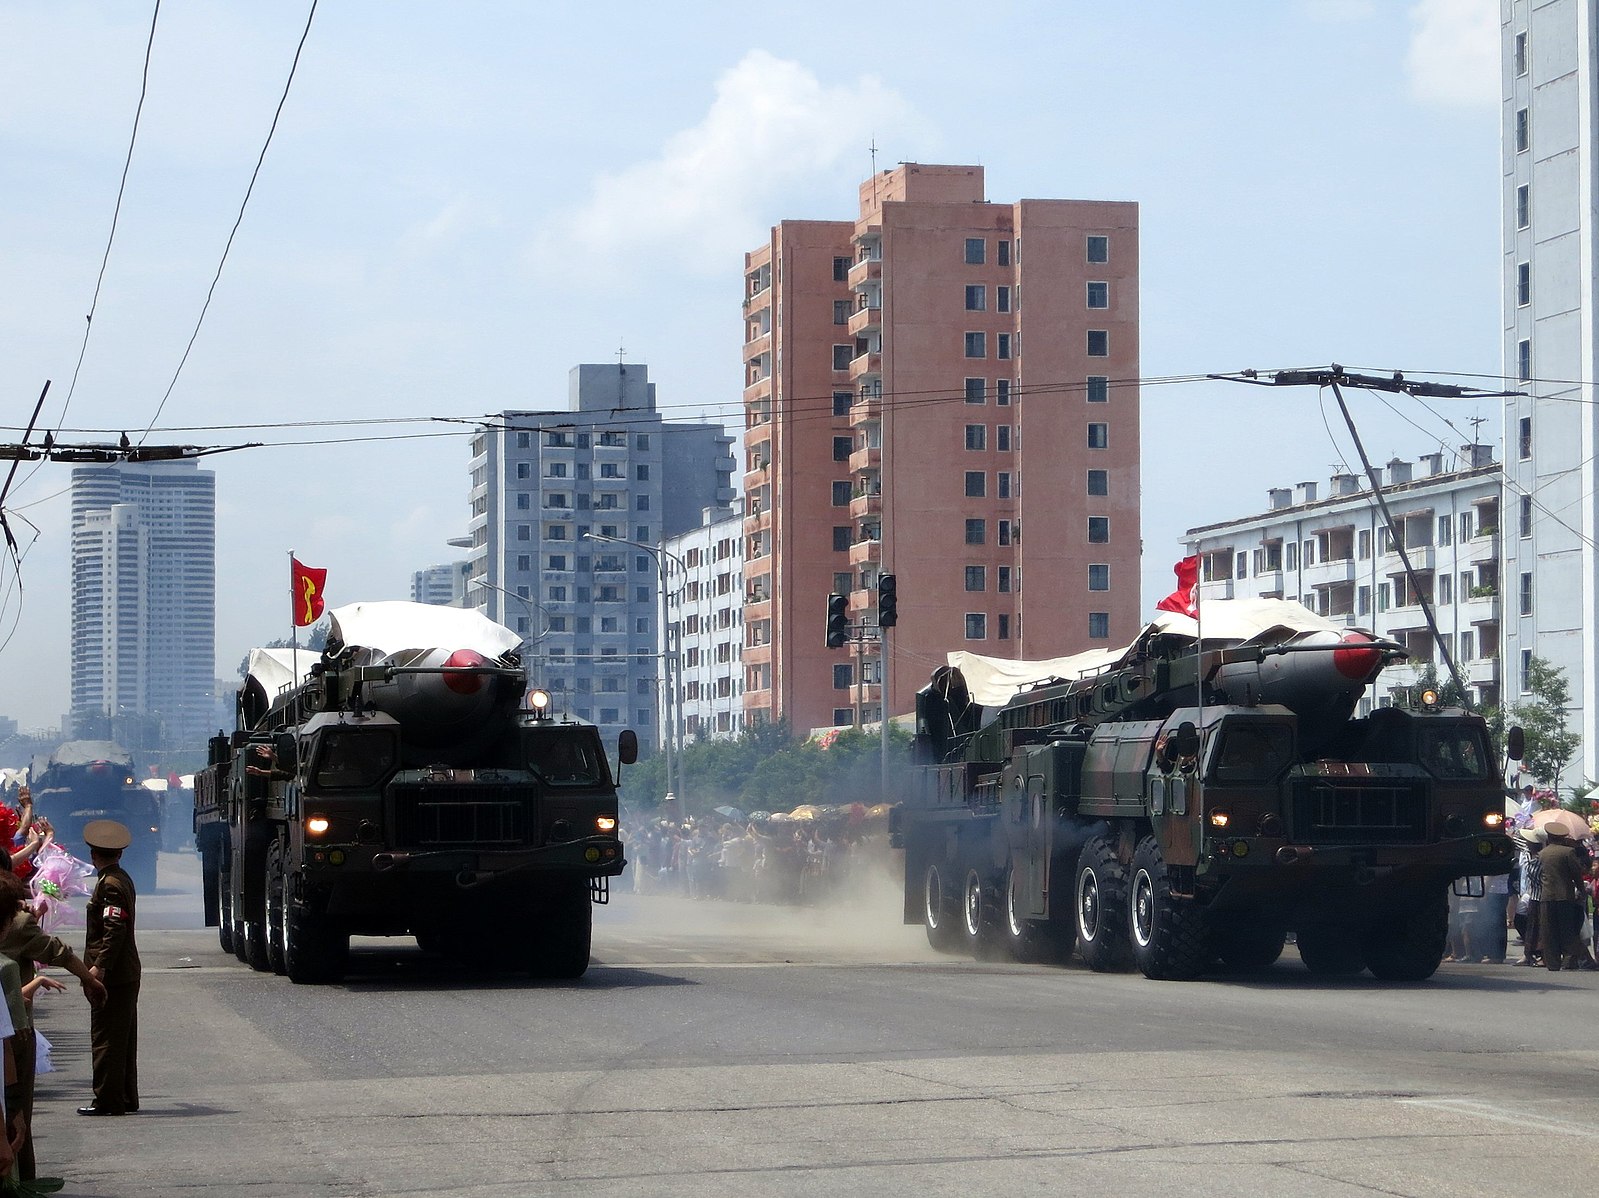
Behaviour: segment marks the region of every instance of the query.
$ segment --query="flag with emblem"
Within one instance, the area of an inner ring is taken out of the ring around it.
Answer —
[[[324,609],[323,595],[327,569],[307,567],[291,556],[291,579],[293,619],[296,627],[310,626],[320,617]]]
[[[1197,618],[1199,613],[1199,589],[1198,585],[1199,565],[1198,554],[1182,558],[1173,568],[1178,582],[1177,590],[1156,604],[1157,610],[1171,611]]]

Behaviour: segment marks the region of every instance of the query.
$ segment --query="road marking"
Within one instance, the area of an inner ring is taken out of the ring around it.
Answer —
[[[1474,1100],[1441,1098],[1433,1099],[1408,1098],[1396,1100],[1403,1105],[1418,1106],[1513,1125],[1524,1132],[1546,1131],[1599,1141],[1599,1129],[1591,1125],[1529,1113]]]

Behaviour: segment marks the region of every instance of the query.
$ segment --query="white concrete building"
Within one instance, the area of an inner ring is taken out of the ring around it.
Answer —
[[[1240,519],[1187,530],[1187,553],[1201,555],[1201,600],[1268,597],[1302,602],[1309,610],[1406,646],[1411,664],[1388,667],[1362,703],[1361,712],[1386,702],[1392,688],[1412,684],[1430,662],[1443,680],[1449,674],[1420,607],[1422,595],[1433,603],[1438,626],[1478,706],[1499,703],[1501,679],[1501,603],[1499,581],[1501,474],[1488,446],[1464,446],[1459,462],[1447,462],[1441,452],[1421,457],[1418,467],[1396,458],[1381,471],[1384,496],[1399,528],[1416,577],[1412,586],[1365,479],[1351,474],[1334,475],[1324,498],[1313,481],[1271,490],[1269,510]]]
[[[743,730],[742,665],[744,587],[743,582],[743,516],[730,508],[706,508],[700,526],[666,540],[662,546],[668,558],[668,588],[666,598],[669,625],[680,630],[678,653],[682,732],[687,743],[699,737],[734,738]]]
[[[1599,534],[1599,410],[1592,380],[1599,379],[1599,276],[1595,270],[1596,170],[1596,16],[1592,0],[1504,0],[1502,7],[1502,156],[1504,372],[1525,394],[1506,401],[1504,411],[1506,537],[1503,568],[1508,592],[1518,597],[1505,622],[1506,702],[1522,699],[1524,671],[1534,654],[1565,671],[1571,693],[1567,727],[1581,736],[1581,748],[1560,781],[1567,786],[1599,775],[1599,560],[1594,541]]]
[[[466,607],[466,585],[469,575],[470,563],[467,559],[453,562],[438,564],[412,573],[411,600],[418,603],[443,606]]]

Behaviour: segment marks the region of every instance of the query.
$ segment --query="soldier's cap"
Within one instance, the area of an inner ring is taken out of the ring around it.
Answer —
[[[131,833],[125,825],[115,820],[102,819],[91,821],[84,827],[83,838],[90,847],[108,851],[119,851],[127,848],[131,842]]]

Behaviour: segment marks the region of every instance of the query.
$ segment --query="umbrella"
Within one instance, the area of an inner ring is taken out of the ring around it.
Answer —
[[[738,808],[728,805],[713,808],[713,813],[730,822],[743,822],[747,819],[745,813]]]
[[[796,807],[789,814],[790,819],[804,821],[818,819],[822,812],[817,806],[808,804]]]
[[[1586,822],[1578,814],[1562,809],[1553,809],[1534,813],[1531,817],[1532,828],[1549,827],[1557,829],[1573,839],[1593,839],[1595,834]]]

